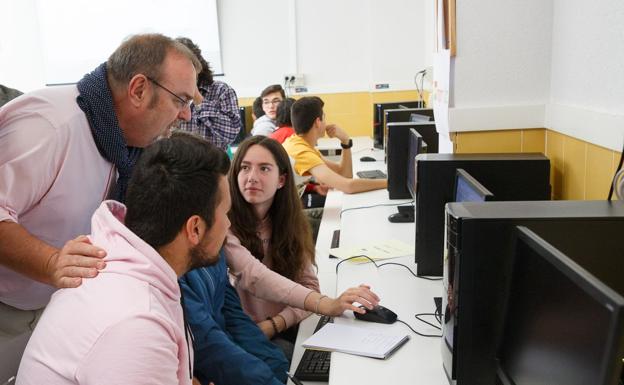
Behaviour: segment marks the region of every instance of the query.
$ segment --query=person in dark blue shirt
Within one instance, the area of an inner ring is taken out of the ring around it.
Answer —
[[[211,382],[221,385],[244,385],[248,384],[271,385],[286,383],[286,374],[289,364],[280,348],[270,342],[255,323],[242,309],[239,296],[228,280],[225,255],[221,252],[219,262],[213,266],[196,269],[189,272],[179,280],[182,290],[187,321],[193,333],[194,359],[194,375],[203,385]]]

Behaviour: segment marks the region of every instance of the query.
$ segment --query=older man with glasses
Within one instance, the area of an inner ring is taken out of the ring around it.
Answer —
[[[261,94],[262,104],[262,108],[266,115],[264,115],[255,120],[251,133],[255,136],[256,135],[270,136],[276,129],[276,122],[277,108],[279,104],[285,97],[285,93],[283,89],[279,84],[275,84],[264,89]]]
[[[191,115],[189,106],[196,91],[197,70],[202,67],[193,54],[183,45],[163,35],[147,34],[130,37],[102,64],[75,85],[46,88],[26,94],[0,109],[0,248],[0,355],[2,359],[0,378],[7,378],[16,371],[23,347],[41,312],[56,289],[80,286],[83,278],[95,277],[104,266],[105,250],[90,244],[82,234],[90,233],[90,218],[102,201],[109,198],[123,202],[129,177],[142,149],[161,136],[166,136],[177,119],[189,120]]]

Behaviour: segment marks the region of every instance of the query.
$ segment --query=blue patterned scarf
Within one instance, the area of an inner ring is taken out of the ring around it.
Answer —
[[[114,164],[117,169],[119,175],[113,195],[114,199],[120,202],[124,202],[128,182],[133,168],[142,152],[141,148],[129,147],[126,142],[115,113],[112,95],[107,81],[106,68],[106,63],[103,63],[92,72],[84,76],[77,84],[79,95],[77,99],[77,104],[85,114],[90,126],[93,137],[100,154],[106,159]]]

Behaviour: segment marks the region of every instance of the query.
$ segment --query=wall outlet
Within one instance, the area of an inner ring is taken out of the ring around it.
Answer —
[[[284,79],[286,87],[305,87],[305,79],[303,74],[284,74]]]

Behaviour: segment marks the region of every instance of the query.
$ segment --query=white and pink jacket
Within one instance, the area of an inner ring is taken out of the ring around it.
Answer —
[[[155,250],[124,226],[125,206],[115,201],[104,201],[92,217],[92,243],[107,250],[106,267],[94,279],[85,279],[79,288],[58,290],[51,298],[28,344],[19,369],[17,383],[21,385],[58,384],[190,384],[189,367],[189,348],[192,356],[192,347],[187,346],[179,289],[176,273]]]

